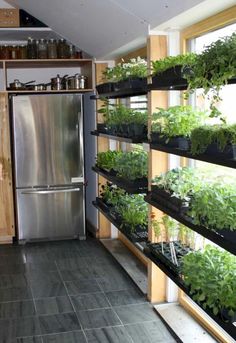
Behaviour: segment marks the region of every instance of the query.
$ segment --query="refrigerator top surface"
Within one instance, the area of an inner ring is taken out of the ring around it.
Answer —
[[[79,94],[53,94],[41,95],[36,94],[32,95],[27,95],[13,96],[11,105],[12,109],[13,123],[14,147],[15,173],[16,187],[21,188],[37,186],[70,184],[74,182],[81,182],[84,176],[83,153],[83,127],[82,104],[82,96]]]

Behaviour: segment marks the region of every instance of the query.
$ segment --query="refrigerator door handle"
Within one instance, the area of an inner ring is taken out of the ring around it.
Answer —
[[[71,189],[65,188],[67,189],[62,189],[46,190],[36,190],[24,191],[20,193],[26,195],[35,194],[40,194],[38,195],[45,194],[62,193],[77,192],[81,190],[80,188],[69,188]]]

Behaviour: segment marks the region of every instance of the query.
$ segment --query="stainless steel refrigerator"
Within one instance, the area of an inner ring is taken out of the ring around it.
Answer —
[[[12,117],[14,146],[15,185],[16,189],[16,205],[18,236],[18,240],[39,240],[73,238],[78,237],[83,239],[85,235],[84,174],[83,139],[83,129],[82,96],[78,94],[34,94],[30,95],[13,95],[10,99]]]

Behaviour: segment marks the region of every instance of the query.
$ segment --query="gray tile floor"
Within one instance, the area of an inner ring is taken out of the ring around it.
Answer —
[[[89,239],[85,241],[71,241],[30,244],[23,246],[0,246],[0,343],[160,343],[172,343],[176,342],[162,323],[150,304],[146,300],[137,287],[99,242],[94,239]]]

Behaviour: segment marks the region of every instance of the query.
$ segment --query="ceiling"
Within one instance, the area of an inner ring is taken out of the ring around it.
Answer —
[[[175,18],[181,18],[177,22],[178,28],[185,24],[181,17],[184,13],[187,22],[191,18],[192,22],[203,18],[210,14],[235,4],[235,0],[229,0],[219,1],[220,5],[214,0],[148,0],[144,1],[130,0],[69,0],[65,1],[59,0],[42,0],[38,1],[32,0],[6,0],[6,2],[16,7],[22,8],[46,24],[59,34],[92,56],[101,59],[111,59],[117,55],[138,47],[144,43],[149,30],[160,27],[165,28],[164,23],[168,22],[168,28],[172,26],[171,21]]]

